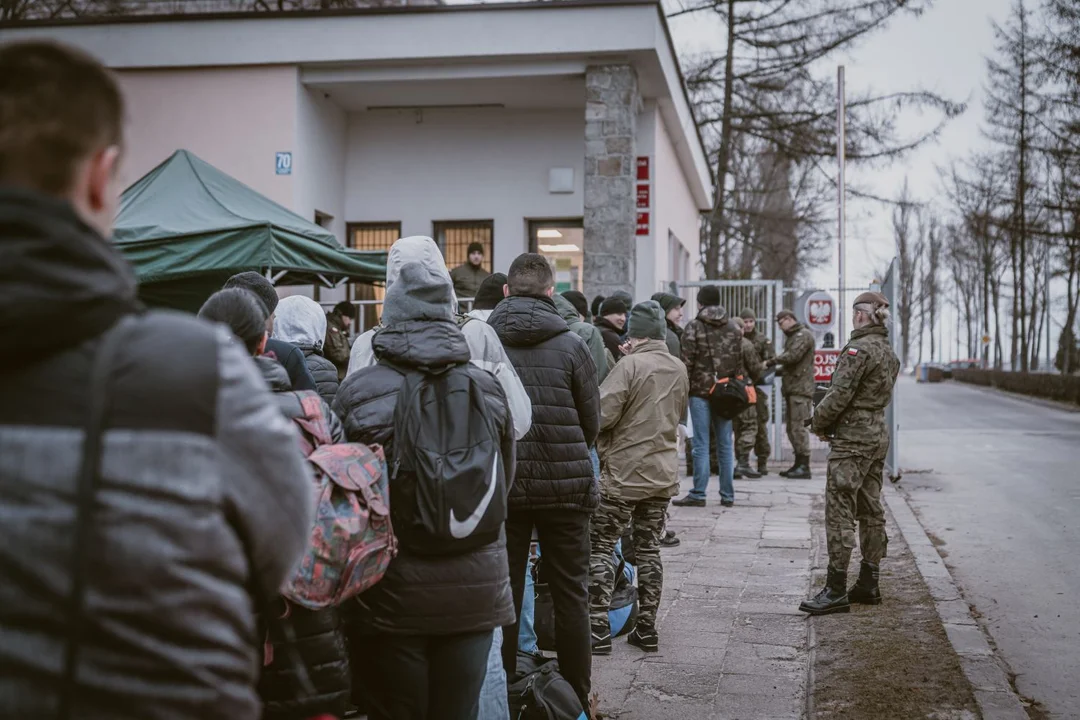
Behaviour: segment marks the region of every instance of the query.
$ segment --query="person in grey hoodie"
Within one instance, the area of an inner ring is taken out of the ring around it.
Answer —
[[[316,384],[316,389],[320,396],[328,405],[332,404],[339,386],[338,371],[334,363],[323,355],[323,346],[326,335],[326,316],[320,305],[313,300],[300,294],[283,298],[278,304],[273,331],[274,337],[297,346],[304,354],[305,362]]]
[[[113,76],[91,57],[53,42],[31,41],[0,45],[0,103],[4,117],[0,143],[0,348],[0,505],[0,715],[6,718],[108,718],[112,720],[250,720],[261,716],[257,688],[259,652],[253,608],[289,578],[307,543],[313,520],[312,480],[289,421],[283,416],[247,351],[225,328],[176,312],[148,312],[138,301],[135,274],[110,240],[119,196],[118,164],[123,156],[123,99]]]
[[[492,373],[502,386],[508,400],[513,418],[516,439],[522,439],[530,429],[532,421],[532,403],[495,330],[485,322],[466,322],[460,327],[469,347],[472,364]],[[388,293],[398,277],[402,266],[409,262],[418,262],[437,274],[449,276],[441,251],[430,237],[412,236],[396,240],[389,252],[387,262],[386,289]],[[353,344],[347,377],[364,368],[375,364],[376,359],[372,349],[372,342],[380,327],[368,331],[359,336]],[[456,297],[451,293],[451,313],[456,312]]]

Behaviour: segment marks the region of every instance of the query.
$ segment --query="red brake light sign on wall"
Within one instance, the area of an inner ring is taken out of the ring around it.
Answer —
[[[641,156],[636,158],[636,206],[637,210],[635,235],[640,236],[646,236],[650,234],[650,215],[649,210],[651,205],[650,166],[650,158],[646,156]]]

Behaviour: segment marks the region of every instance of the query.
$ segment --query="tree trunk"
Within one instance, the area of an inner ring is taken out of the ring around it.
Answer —
[[[725,250],[728,241],[726,205],[726,179],[729,171],[732,133],[733,93],[733,68],[735,48],[735,0],[727,0],[727,42],[725,66],[724,93],[720,143],[718,151],[716,186],[716,202],[711,216],[705,262],[705,270],[707,279],[719,279],[721,275],[720,261],[721,247],[721,234],[723,234]]]

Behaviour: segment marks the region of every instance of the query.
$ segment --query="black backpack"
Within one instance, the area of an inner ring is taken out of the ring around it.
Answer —
[[[465,552],[497,541],[506,516],[506,485],[499,433],[472,366],[466,363],[435,370],[423,371],[392,366],[404,375],[394,414],[394,438],[391,462],[390,500],[391,520],[400,545],[419,554],[447,555]]]
[[[569,682],[559,672],[558,661],[546,659],[541,655],[519,652],[517,658],[517,673],[508,686],[508,697],[511,720],[581,720],[587,717],[577,696]]]

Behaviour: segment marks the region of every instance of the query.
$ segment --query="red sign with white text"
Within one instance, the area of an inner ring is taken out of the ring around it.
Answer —
[[[647,184],[638,184],[636,188],[636,205],[638,209],[648,209],[650,206],[650,186]]]
[[[820,383],[830,382],[838,360],[840,350],[832,349],[825,349],[821,350],[815,350],[814,359],[814,374],[815,382]]]
[[[650,158],[647,156],[641,156],[636,158],[636,179],[640,181],[646,181],[650,179]]]
[[[649,234],[649,212],[637,212],[636,231],[636,235],[640,236]]]

